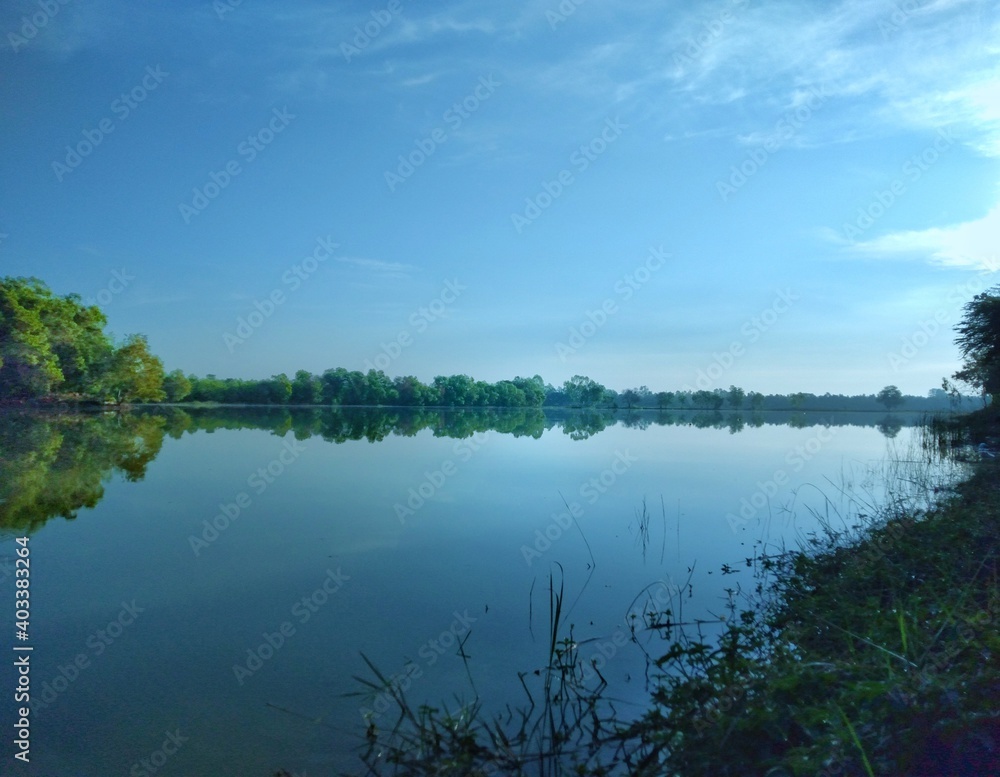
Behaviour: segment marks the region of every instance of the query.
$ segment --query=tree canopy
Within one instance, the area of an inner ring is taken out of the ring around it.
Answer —
[[[163,369],[160,361],[150,353],[144,336],[133,335],[117,346],[104,331],[106,319],[99,307],[83,305],[79,295],[56,296],[39,278],[0,278],[0,399],[31,399],[57,393],[121,402],[133,400],[154,400],[162,398]]]
[[[955,341],[959,348],[964,361],[962,369],[955,373],[953,377],[972,386],[984,395],[991,395],[994,402],[1000,401],[1000,286],[985,292],[978,294],[964,306],[964,317],[956,327],[957,336]]]

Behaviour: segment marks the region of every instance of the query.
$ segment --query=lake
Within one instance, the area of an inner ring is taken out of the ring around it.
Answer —
[[[359,769],[366,724],[390,728],[395,719],[387,694],[348,695],[366,689],[354,676],[375,679],[362,654],[412,700],[447,705],[478,696],[490,710],[527,701],[517,673],[543,668],[547,659],[550,578],[565,589],[564,618],[585,660],[596,659],[623,711],[641,711],[647,695],[643,649],[655,656],[662,639],[640,628],[646,611],[683,603],[685,618],[714,619],[725,612],[726,590],[752,584],[750,560],[764,550],[798,544],[820,529],[820,516],[837,526],[865,500],[881,499],[886,460],[922,461],[920,418],[906,415],[768,413],[742,416],[659,412],[286,410],[165,408],[124,415],[6,414],[0,418],[3,634],[13,634],[15,537],[30,536],[31,764],[2,772],[25,775],[273,775],[277,769],[312,777]],[[2,708],[4,737],[15,728],[9,698]]]

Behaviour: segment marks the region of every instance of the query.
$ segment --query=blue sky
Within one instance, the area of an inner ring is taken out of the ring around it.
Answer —
[[[922,395],[959,366],[951,329],[971,295],[996,285],[1000,248],[1000,5],[980,0],[659,3],[640,0],[474,2],[157,2],[18,0],[0,10],[0,177],[0,275],[38,275],[60,294],[74,292],[103,307],[115,334],[144,333],[169,370],[247,377],[341,366],[420,376],[465,373],[487,381],[537,373],[556,384],[579,372],[619,389],[641,384],[657,389],[738,384],[749,390],[871,393],[890,383]]]

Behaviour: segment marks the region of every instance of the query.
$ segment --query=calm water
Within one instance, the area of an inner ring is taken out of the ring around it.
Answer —
[[[724,588],[752,582],[744,560],[767,545],[794,544],[817,528],[806,507],[822,508],[824,493],[840,505],[837,487],[868,488],[867,469],[887,456],[914,457],[915,419],[792,415],[737,419],[637,414],[612,416],[531,413],[424,415],[229,410],[224,413],[174,411],[126,418],[0,417],[2,558],[13,559],[15,536],[31,536],[32,761],[25,769],[5,755],[4,775],[271,775],[278,768],[313,777],[359,768],[355,751],[363,741],[365,710],[381,725],[392,725],[384,698],[344,696],[363,688],[352,676],[372,677],[361,654],[399,682],[413,701],[447,702],[477,694],[491,706],[525,701],[516,673],[545,665],[549,575],[562,569],[569,615],[584,658],[607,655],[603,671],[618,696],[640,709],[645,696],[642,652],[625,641],[630,612],[669,601],[677,585],[694,584],[684,603],[686,617],[724,612]],[[13,574],[1,571],[2,633],[13,643]],[[6,692],[2,712],[4,739],[11,740],[13,705]],[[469,674],[457,653],[459,639],[469,657]],[[654,652],[659,638],[639,637]],[[723,563],[740,572],[723,576]],[[640,520],[644,499],[650,520]]]

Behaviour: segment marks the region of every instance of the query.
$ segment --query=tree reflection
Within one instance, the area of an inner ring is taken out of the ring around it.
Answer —
[[[4,414],[0,419],[0,531],[30,534],[52,517],[75,518],[80,509],[94,507],[103,496],[105,484],[116,471],[129,481],[141,480],[150,461],[159,453],[165,432],[165,418],[156,415],[76,414]]]
[[[143,479],[149,462],[160,452],[165,435],[177,440],[187,434],[255,429],[283,437],[290,432],[300,441],[316,436],[335,444],[363,440],[374,443],[392,436],[413,437],[423,432],[438,437],[465,438],[488,431],[539,439],[545,432],[559,431],[574,440],[585,440],[617,424],[640,431],[651,426],[685,426],[726,429],[732,434],[766,425],[813,426],[875,426],[887,437],[895,437],[903,426],[921,425],[923,416],[898,413],[879,419],[867,413],[737,412],[724,415],[716,411],[616,411],[612,409],[467,408],[447,409],[412,408],[218,407],[178,407],[140,408],[128,413],[76,413],[6,412],[0,414],[0,531],[28,534],[53,517],[74,518],[81,509],[95,507],[104,494],[104,484],[117,473],[130,482]]]

